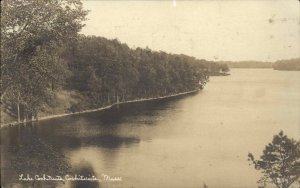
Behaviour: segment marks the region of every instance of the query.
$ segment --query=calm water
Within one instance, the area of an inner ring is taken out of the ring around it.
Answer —
[[[74,174],[93,175],[99,177],[105,174],[114,177],[123,177],[121,182],[69,182],[54,184],[59,187],[202,187],[204,183],[211,187],[257,187],[256,182],[261,174],[248,165],[247,156],[248,152],[252,152],[256,156],[260,155],[265,145],[271,141],[274,134],[282,130],[289,136],[300,140],[300,72],[283,72],[265,69],[233,69],[229,77],[212,77],[205,89],[197,94],[170,100],[123,106],[107,111],[44,121],[34,125],[8,128],[2,130],[2,181],[6,184],[21,187],[17,179],[17,173],[29,173],[50,174],[57,173],[57,169],[69,166],[69,172]],[[47,184],[38,184],[44,186]]]

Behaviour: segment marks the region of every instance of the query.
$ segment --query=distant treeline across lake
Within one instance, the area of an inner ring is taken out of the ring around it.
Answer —
[[[294,58],[296,59],[279,60],[275,62],[269,62],[253,61],[249,61],[231,62],[228,61],[220,62],[221,63],[227,64],[230,68],[272,68],[276,70],[292,70],[299,71],[300,69],[300,58]]]

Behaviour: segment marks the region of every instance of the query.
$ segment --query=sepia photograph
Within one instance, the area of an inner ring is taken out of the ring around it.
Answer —
[[[1,188],[300,188],[300,0],[1,0],[1,73],[0,77],[1,107]]]

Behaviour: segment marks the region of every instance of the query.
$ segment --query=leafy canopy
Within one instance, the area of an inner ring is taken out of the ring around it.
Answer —
[[[289,138],[281,131],[279,134],[274,136],[273,141],[266,146],[260,159],[256,160],[253,155],[254,154],[248,153],[248,159],[254,166],[256,170],[260,170],[264,175],[258,182],[262,184],[264,188],[267,183],[271,183],[275,184],[279,188],[287,188],[298,181],[300,176],[300,142]]]
[[[63,43],[75,38],[80,30],[84,25],[80,22],[84,21],[87,11],[83,10],[81,2],[78,0],[7,0],[1,2],[1,102],[6,93],[12,100],[26,108],[30,108],[35,109],[39,105],[47,100],[50,89],[52,85],[61,81],[64,74],[63,67],[59,58],[60,48]]]

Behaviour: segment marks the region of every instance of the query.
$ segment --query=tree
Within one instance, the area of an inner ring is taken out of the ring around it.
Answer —
[[[224,73],[226,73],[230,71],[230,70],[227,64],[221,64],[221,71]]]
[[[82,10],[82,3],[78,0],[44,0],[40,1],[36,0],[6,0],[1,2],[1,95],[1,103],[7,94],[8,98],[17,106],[18,112],[18,120],[20,120],[20,109],[22,109],[24,116],[28,110],[37,113],[39,108],[46,102],[51,89],[55,83],[60,83],[62,74],[61,70],[63,67],[59,58],[61,45],[70,40],[76,37],[78,32],[83,26],[82,22],[85,18],[87,11]]]
[[[122,43],[116,39],[110,40],[102,37],[81,35],[75,42],[67,43],[66,50],[62,58],[67,62],[71,75],[68,79],[67,89],[76,91],[83,95],[88,108],[102,107],[120,101],[134,100],[144,98],[152,98],[164,96],[182,92],[196,90],[203,87],[207,82],[209,77],[207,73],[209,62],[199,63],[196,58],[184,55],[168,54],[164,52],[160,51],[159,52],[140,48],[134,49],[130,49],[126,44]],[[75,111],[84,110],[76,105],[75,105]]]
[[[254,166],[256,170],[260,170],[264,175],[258,182],[262,184],[264,188],[267,183],[271,183],[275,184],[279,188],[287,188],[294,183],[296,183],[300,176],[300,142],[289,138],[281,131],[279,134],[274,136],[272,143],[269,143],[265,148],[262,155],[259,160],[256,160],[253,155],[254,154],[248,153],[248,159]]]
[[[298,70],[299,72],[300,68],[300,58],[294,58],[296,59],[282,60],[277,61],[273,64],[273,68],[276,70]]]

